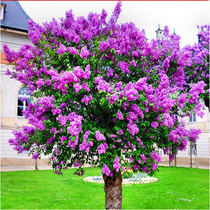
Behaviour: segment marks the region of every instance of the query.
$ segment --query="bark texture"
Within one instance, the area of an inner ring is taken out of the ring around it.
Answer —
[[[118,173],[114,172],[113,175],[114,173],[113,177],[111,177],[103,175],[103,178],[105,183],[104,187],[105,195],[105,208],[108,209],[121,209],[122,203],[122,181],[121,172]]]

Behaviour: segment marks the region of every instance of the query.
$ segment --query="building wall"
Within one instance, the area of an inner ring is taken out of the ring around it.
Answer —
[[[25,158],[27,159],[31,157],[28,157],[27,153],[19,154],[14,150],[13,150],[11,146],[9,146],[8,141],[8,139],[13,138],[12,130],[1,129],[1,157],[4,158]]]
[[[202,133],[199,135],[199,139],[197,141],[197,157],[204,158],[209,158],[210,156],[210,143],[209,128],[209,124],[210,116],[209,112],[207,108],[206,107],[204,111],[205,115],[202,118],[197,115],[196,116],[196,122],[191,122],[189,121],[189,117],[185,118],[185,123],[186,121],[185,127],[188,129],[195,128],[200,129]],[[177,155],[177,157],[186,157],[190,155],[190,148],[189,143],[186,151],[179,151]]]
[[[5,71],[8,69],[12,69],[12,66],[3,64],[1,64],[1,128],[6,129],[15,129],[19,128],[23,125],[27,125],[27,120],[21,117],[17,117],[17,101],[18,91],[21,87],[21,83],[13,79],[10,79],[9,76],[5,75]]]
[[[34,165],[34,160],[31,159],[26,152],[22,154],[17,154],[17,152],[9,145],[8,140],[13,137],[12,130],[21,129],[23,125],[27,125],[27,120],[22,117],[17,117],[18,90],[22,87],[21,83],[15,80],[10,78],[9,76],[5,75],[7,69],[13,70],[13,66],[8,64],[5,58],[3,51],[3,45],[6,44],[8,45],[10,49],[17,51],[23,44],[31,44],[27,34],[21,33],[16,34],[3,31],[1,31],[1,61],[0,68],[1,66],[0,75],[0,127],[1,152],[0,150],[1,164],[2,166],[9,165]],[[47,157],[42,156],[43,160],[39,160],[39,165],[47,165],[48,161]]]
[[[2,48],[3,44],[7,44],[10,48],[16,51],[17,50],[24,44],[31,44],[31,42],[28,37],[26,33],[18,34],[14,32],[14,33],[3,31],[1,31],[1,50],[2,52]]]
[[[210,149],[209,146],[210,141],[208,133],[202,133],[202,135],[201,133],[197,142],[197,157],[204,158],[208,158],[210,156],[209,149]],[[179,151],[177,155],[177,157],[189,157],[190,153],[190,146],[188,142],[187,150],[185,151]]]
[[[185,120],[185,125],[187,129],[195,128],[200,129],[202,133],[200,134],[196,144],[197,144],[197,156],[193,155],[193,163],[195,166],[196,162],[196,158],[197,160],[198,167],[200,165],[209,167],[210,153],[210,137],[209,133],[210,129],[209,127],[210,119],[210,114],[207,108],[206,107],[204,111],[205,115],[202,118],[196,115],[196,122],[189,122],[189,117],[186,117]],[[187,149],[184,151],[179,151],[176,157],[177,157],[177,165],[189,165],[190,163],[190,144],[188,143]],[[167,163],[168,161],[168,157],[167,155],[163,155],[162,161],[163,163]]]
[[[1,128],[4,129],[17,129],[17,128],[27,124],[27,122],[24,118],[17,117],[17,95],[18,91],[21,86],[21,83],[13,79],[10,79],[9,76],[5,75],[6,70],[8,69],[12,70],[13,66],[9,65],[5,59],[5,57],[3,51],[3,45],[6,44],[10,47],[10,49],[17,51],[24,43],[27,44],[31,44],[30,40],[28,39],[27,34],[24,35],[12,33],[1,31],[1,74],[0,72],[1,80],[0,88],[1,96],[0,112],[1,116]]]

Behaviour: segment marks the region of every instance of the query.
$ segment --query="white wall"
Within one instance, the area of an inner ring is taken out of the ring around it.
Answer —
[[[9,47],[9,48],[14,50],[17,51],[22,45],[27,44],[31,44],[31,42],[27,36],[28,35],[23,35],[11,33],[6,32],[2,31],[1,32],[1,50],[3,50],[3,44],[7,44]]]
[[[209,144],[210,140],[209,139],[209,134],[207,133],[203,133],[199,135],[199,139],[197,141],[197,157],[204,158],[208,158],[210,157]],[[179,151],[177,155],[177,157],[189,157],[190,153],[190,147],[188,143],[187,150],[185,151]]]
[[[21,86],[21,83],[13,79],[10,79],[9,76],[5,75],[6,70],[8,69],[12,70],[13,67],[10,65],[1,64],[0,66],[1,70],[0,76],[0,80],[1,100],[1,117],[17,117],[17,94],[18,90]],[[3,51],[3,45],[6,44],[8,45],[10,49],[17,51],[23,44],[31,44],[30,40],[29,39],[26,35],[23,35],[5,32],[1,31],[1,51]]]
[[[9,145],[8,141],[10,138],[14,138],[13,133],[12,135],[12,130],[5,130],[1,129],[0,133],[1,141],[1,158],[20,158],[29,159],[30,157],[26,154],[18,154],[14,149],[13,151],[13,147]]]
[[[8,69],[12,69],[12,66],[1,64],[1,82],[0,86],[1,90],[1,98],[2,96],[1,103],[1,117],[11,117],[16,118],[17,116],[17,99],[18,91],[22,84],[14,79],[10,79],[9,76],[5,75],[5,71]]]
[[[10,79],[9,76],[5,75],[6,70],[8,69],[12,69],[11,65],[0,64],[0,81],[1,101],[0,109],[1,119],[4,117],[13,118],[17,118],[17,95],[18,91],[21,86],[21,83],[13,79]],[[1,158],[25,158],[25,159],[29,158],[28,155],[24,154],[17,154],[17,152],[9,145],[8,140],[13,137],[12,130],[6,130],[1,128],[0,131],[1,151]],[[29,39],[26,35],[19,35],[11,33],[1,31],[1,51],[3,51],[3,44],[7,44],[8,45],[10,49],[17,51],[23,44],[31,44],[31,43]]]

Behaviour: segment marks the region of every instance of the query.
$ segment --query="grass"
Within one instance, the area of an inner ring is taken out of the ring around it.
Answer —
[[[87,183],[83,181],[83,177],[80,177],[73,175],[74,169],[65,170],[63,176],[54,175],[51,170],[37,171],[27,171],[5,172],[1,172],[1,192],[2,190],[1,201],[1,209],[104,209],[104,197],[103,184]],[[159,181],[155,183],[140,185],[123,185],[123,201],[122,208],[125,209],[209,209],[209,170],[202,169],[176,168],[160,167],[160,171],[156,175],[159,179]],[[87,168],[84,176],[89,176],[100,175],[101,170],[96,168]]]

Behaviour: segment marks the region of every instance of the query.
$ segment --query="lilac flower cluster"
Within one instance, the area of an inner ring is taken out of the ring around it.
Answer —
[[[113,162],[113,169],[117,170],[115,171],[118,172],[119,172],[121,166],[119,157],[117,156],[116,156]]]
[[[99,132],[101,131],[96,131],[95,134],[96,139],[99,141],[105,141],[106,139],[104,135]]]
[[[112,174],[110,169],[109,168],[106,164],[104,164],[102,169],[102,173],[106,175],[107,176],[111,176],[114,174]]]

